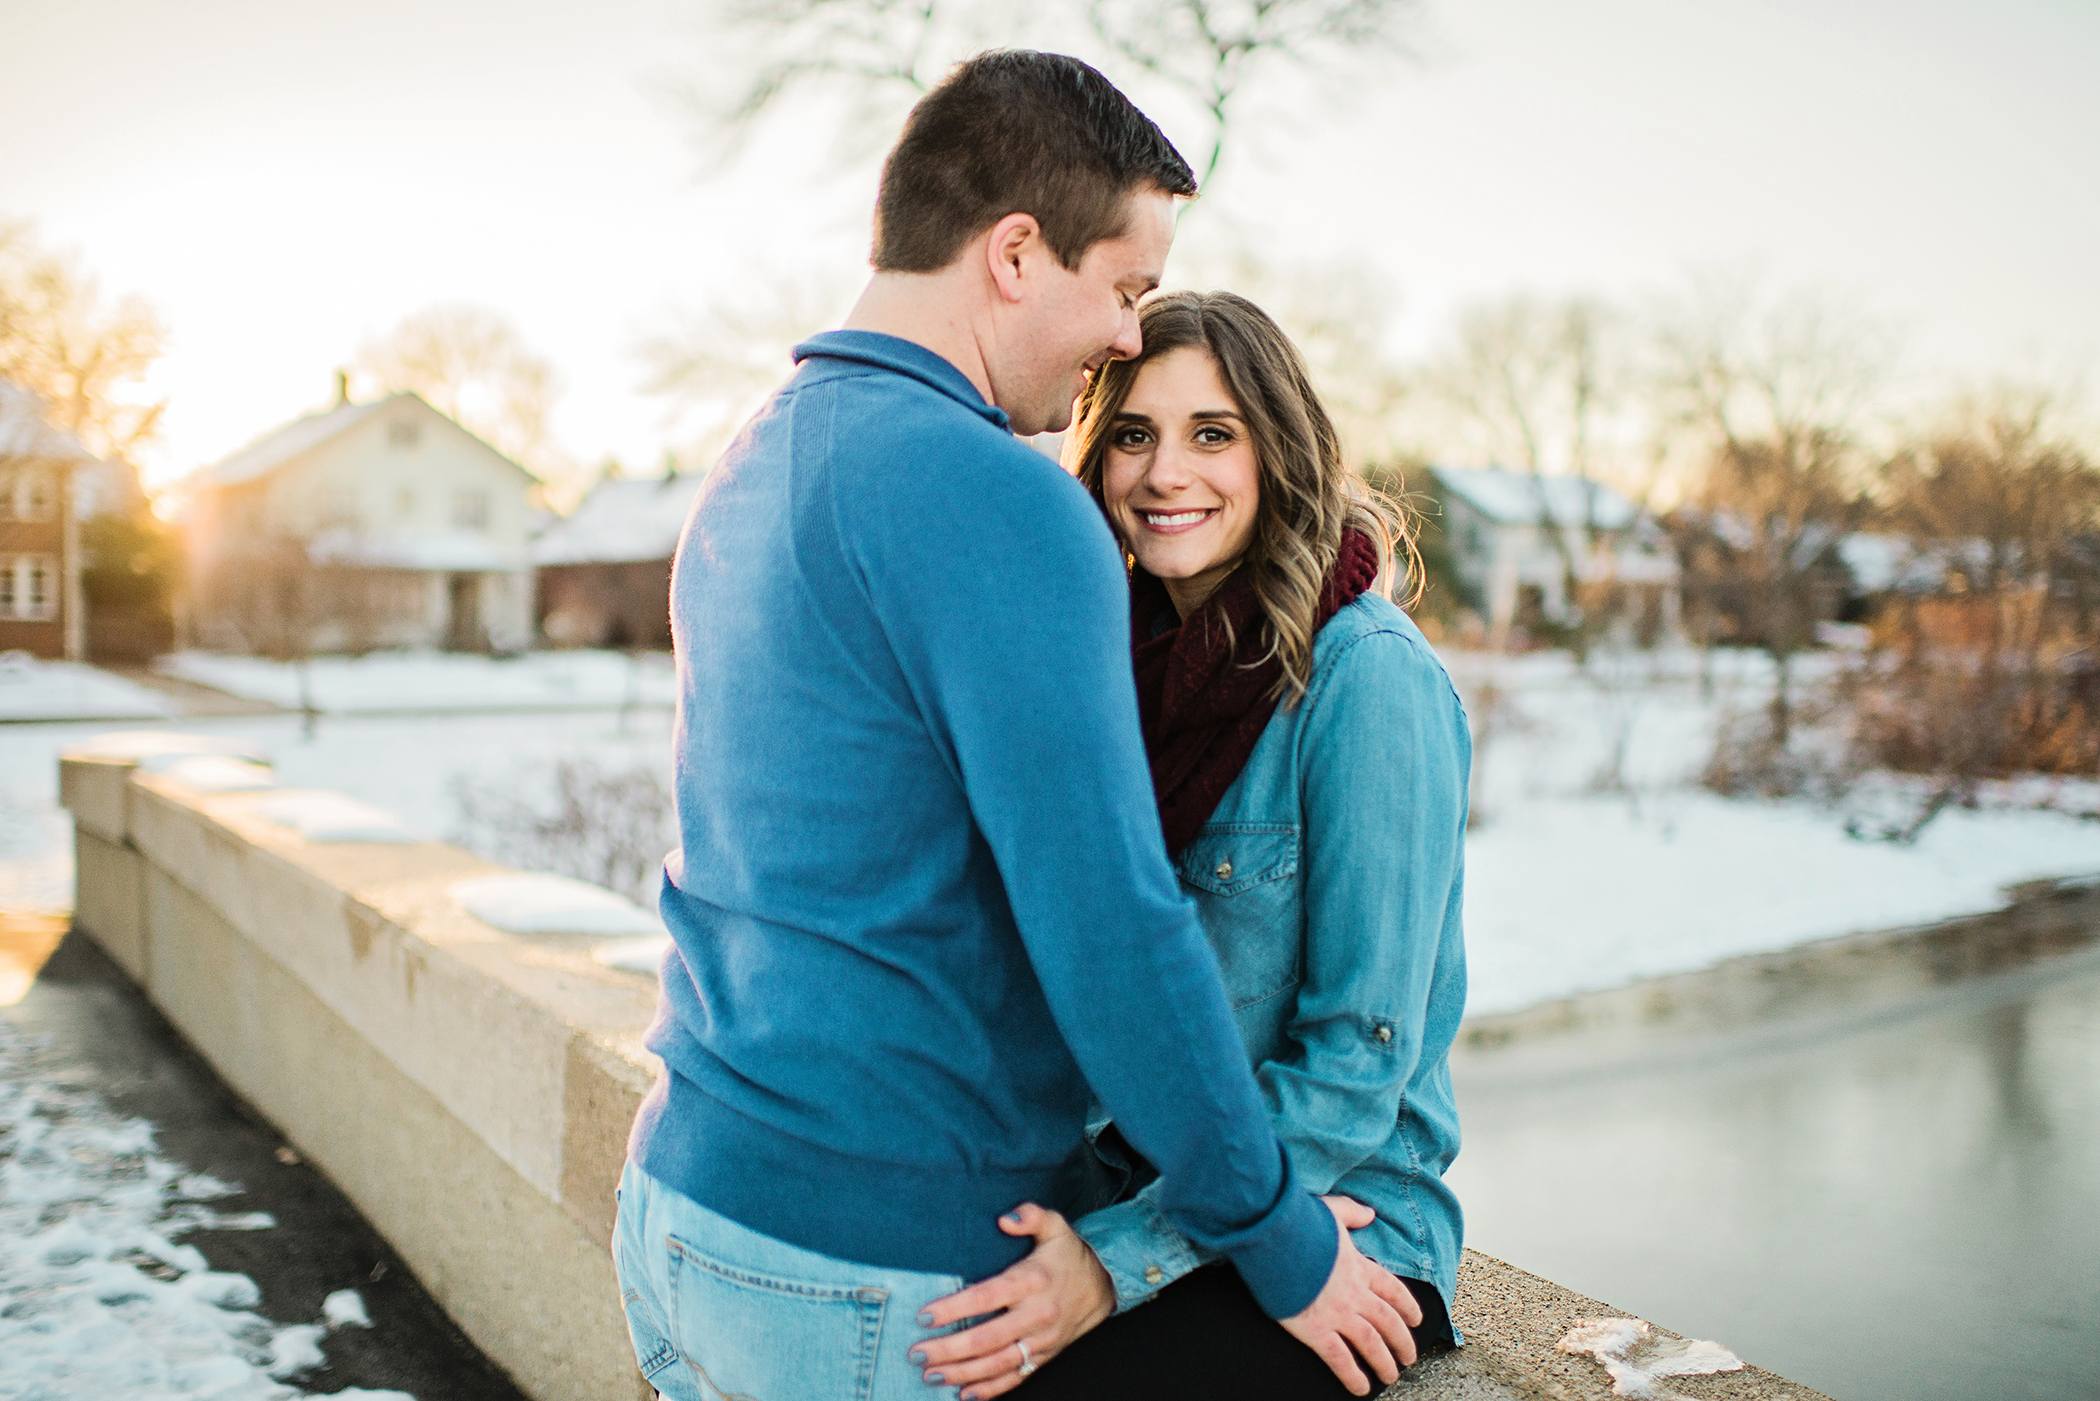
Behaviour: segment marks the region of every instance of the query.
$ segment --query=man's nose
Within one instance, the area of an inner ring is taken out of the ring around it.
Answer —
[[[1134,359],[1142,352],[1142,341],[1137,310],[1133,307],[1124,311],[1121,324],[1116,337],[1110,344],[1109,349],[1112,358],[1120,360]]]

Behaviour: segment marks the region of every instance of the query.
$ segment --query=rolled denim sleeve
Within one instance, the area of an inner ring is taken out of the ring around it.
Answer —
[[[1200,1248],[1175,1229],[1157,1205],[1158,1181],[1153,1182],[1131,1199],[1088,1214],[1075,1223],[1075,1230],[1091,1247],[1110,1276],[1115,1290],[1117,1313],[1148,1301],[1161,1289],[1199,1267],[1225,1259],[1224,1255]]]

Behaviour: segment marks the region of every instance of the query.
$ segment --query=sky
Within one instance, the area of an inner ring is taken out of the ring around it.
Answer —
[[[704,157],[694,118],[673,94],[718,55],[703,5],[655,0],[365,0],[353,6],[290,0],[0,0],[0,218],[33,220],[44,245],[73,250],[109,291],[144,295],[170,325],[170,349],[146,388],[169,403],[163,439],[143,456],[149,481],[165,482],[332,398],[334,370],[409,313],[439,301],[477,302],[503,311],[562,374],[554,433],[575,460],[653,468],[676,436],[635,347],[696,306],[766,302],[783,280],[814,290],[804,305],[842,305],[863,273],[872,167],[840,162],[837,106],[813,101],[785,110],[726,171]],[[1259,90],[1200,218],[1284,264],[1320,265],[1391,289],[1396,352],[1431,348],[1460,305],[1515,289],[1650,298],[1696,275],[1755,276],[1772,288],[1818,287],[1894,327],[1913,376],[2091,378],[2100,350],[2100,12],[2093,0],[1700,0],[1429,0],[1409,57],[1311,77],[1286,72]],[[1202,132],[1164,98],[1154,110],[1187,151]]]

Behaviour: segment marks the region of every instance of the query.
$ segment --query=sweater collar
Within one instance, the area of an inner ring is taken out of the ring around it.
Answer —
[[[938,354],[911,341],[881,333],[859,330],[825,331],[794,347],[793,356],[798,364],[812,358],[869,365],[913,378],[949,396],[1001,428],[1011,429],[1006,411],[985,402],[978,390],[958,368]]]

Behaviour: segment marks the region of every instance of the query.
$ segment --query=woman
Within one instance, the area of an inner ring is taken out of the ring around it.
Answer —
[[[1459,1144],[1446,1057],[1463,1008],[1465,978],[1459,913],[1470,735],[1448,676],[1418,630],[1387,596],[1395,544],[1414,557],[1401,517],[1351,473],[1298,352],[1265,313],[1232,293],[1172,293],[1142,310],[1143,355],[1096,370],[1081,400],[1068,462],[1097,498],[1131,559],[1134,657],[1140,707],[1166,841],[1216,952],[1269,1112],[1301,1186],[1327,1195],[1363,1252],[1402,1278],[1422,1308],[1417,1347],[1455,1343],[1447,1312],[1460,1250],[1461,1210],[1441,1179]],[[1056,1213],[1026,1205],[1001,1225],[1039,1240],[1029,1258],[928,1311],[935,1326],[1004,1309],[989,1321],[923,1345],[928,1382],[988,1398],[1029,1380],[1028,1398],[1333,1397],[1370,1391],[1369,1367],[1321,1359],[1261,1313],[1231,1267],[1205,1258],[1156,1211],[1151,1170],[1110,1125],[1096,1125],[1095,1152],[1116,1200],[1069,1227]]]

